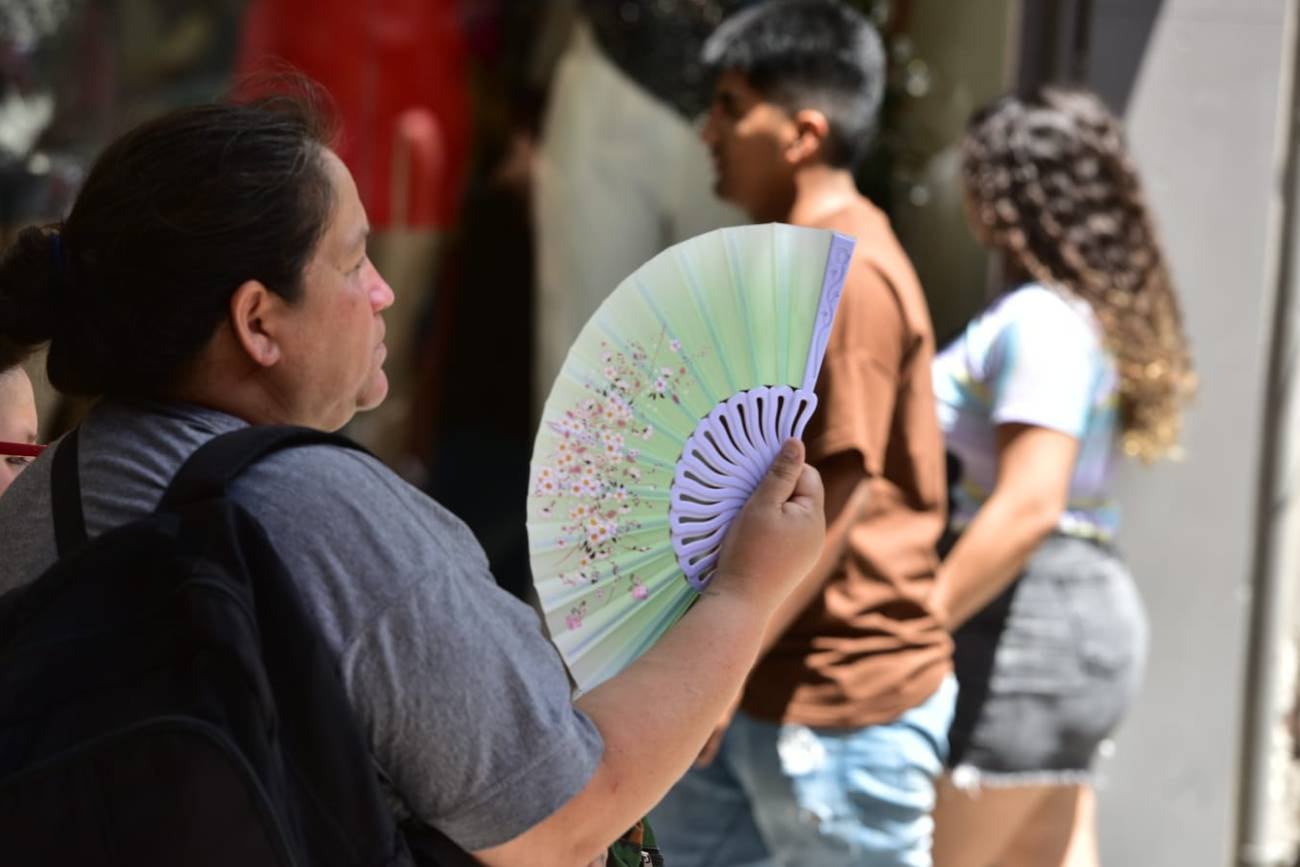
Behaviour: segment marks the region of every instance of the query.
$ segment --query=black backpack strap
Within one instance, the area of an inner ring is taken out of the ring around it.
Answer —
[[[80,488],[78,460],[78,429],[74,429],[57,444],[51,469],[51,491],[56,547],[60,558],[88,541]]]
[[[303,427],[283,426],[252,426],[217,436],[196,450],[179,469],[163,496],[159,510],[175,508],[186,503],[225,496],[230,483],[250,466],[270,454],[288,448],[311,445],[330,445],[370,454],[364,447],[343,436]]]

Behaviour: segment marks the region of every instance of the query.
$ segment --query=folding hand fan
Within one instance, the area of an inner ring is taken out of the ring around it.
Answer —
[[[855,241],[832,232],[774,224],[722,229],[685,241],[658,255],[621,283],[588,322],[569,354],[547,401],[532,458],[528,522],[534,582],[550,632],[580,689],[589,689],[632,662],[682,615],[713,576],[723,535],[787,437],[801,435],[818,402],[813,392]]]

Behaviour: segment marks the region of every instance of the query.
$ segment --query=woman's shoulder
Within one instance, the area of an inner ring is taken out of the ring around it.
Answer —
[[[1095,329],[1096,320],[1088,303],[1064,290],[1051,287],[1035,282],[1020,285],[1005,293],[992,303],[986,315],[1005,320],[1028,318],[1040,320],[1045,324],[1058,324],[1064,327]]]
[[[279,508],[293,510],[328,532],[334,526],[344,535],[361,528],[385,536],[417,535],[427,541],[431,535],[452,546],[478,548],[469,544],[473,536],[459,519],[368,452],[339,445],[321,444],[290,448],[269,456],[249,471],[243,488],[258,498],[270,498]]]
[[[1101,349],[1103,344],[1101,327],[1087,302],[1064,291],[1036,283],[1026,283],[997,298],[971,326],[990,347],[998,344],[1011,343],[1045,347],[1073,348],[1089,352]]]

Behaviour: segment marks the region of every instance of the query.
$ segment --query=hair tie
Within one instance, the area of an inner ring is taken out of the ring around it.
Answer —
[[[52,267],[56,286],[62,290],[66,279],[66,266],[64,258],[64,246],[60,231],[51,232],[51,251]]]

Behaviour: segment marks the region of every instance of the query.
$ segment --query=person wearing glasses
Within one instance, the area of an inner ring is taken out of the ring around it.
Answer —
[[[37,412],[32,384],[26,372],[17,361],[0,355],[0,496],[18,475],[37,456],[40,447],[35,445],[37,434]]]

